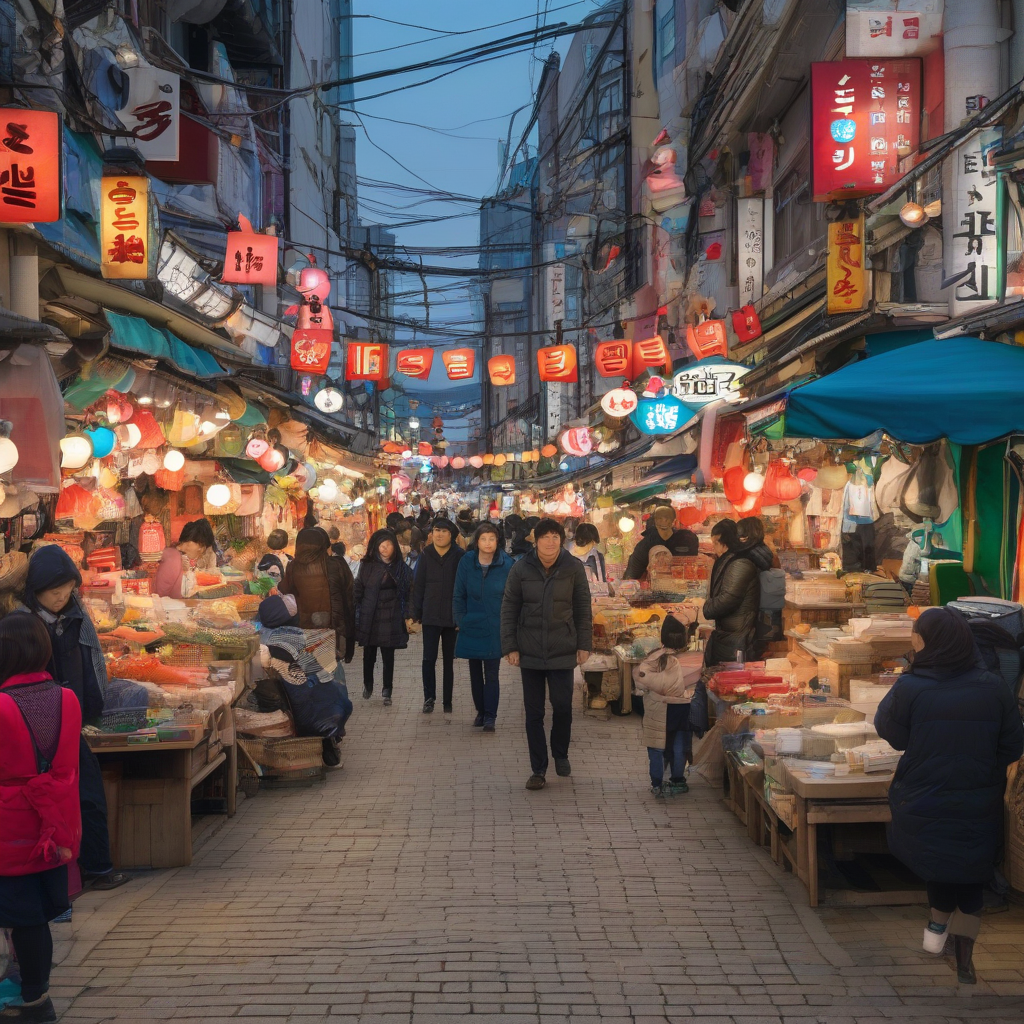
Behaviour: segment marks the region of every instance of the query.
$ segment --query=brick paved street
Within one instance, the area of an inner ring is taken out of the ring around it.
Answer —
[[[698,780],[688,796],[666,803],[649,796],[638,718],[606,720],[576,716],[570,780],[553,777],[543,792],[524,791],[528,769],[519,695],[507,666],[497,734],[485,735],[473,728],[465,663],[457,675],[455,715],[420,714],[418,642],[400,658],[393,708],[360,700],[355,663],[349,672],[356,709],[343,750],[344,767],[313,789],[261,793],[205,833],[190,868],[141,874],[130,886],[109,895],[90,894],[75,903],[75,923],[62,931],[53,993],[67,1021],[170,1020],[424,1024],[466,1016],[515,1024],[612,1021],[762,1024],[872,1022],[905,1016],[928,1022],[1024,1020],[1024,913],[1019,909],[986,920],[978,961],[982,982],[970,996],[958,995],[948,966],[918,954],[922,910],[809,910],[803,890],[756,849],[710,787]]]

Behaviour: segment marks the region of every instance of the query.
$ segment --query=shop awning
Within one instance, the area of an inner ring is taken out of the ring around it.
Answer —
[[[190,346],[168,330],[158,330],[143,319],[117,314],[107,310],[105,314],[111,329],[111,346],[116,348],[149,358],[160,359],[185,374],[204,379],[227,376],[228,372],[207,352]]]
[[[785,435],[823,439],[861,439],[881,429],[899,441],[920,444],[945,438],[956,444],[969,445],[986,443],[1016,432],[1024,432],[1024,404],[1019,399],[1024,390],[1024,349],[971,337],[921,342],[850,365],[793,391],[789,394]]]
[[[645,476],[643,482],[614,493],[615,501],[623,503],[631,503],[644,500],[660,493],[670,484],[689,476],[698,468],[698,458],[694,453],[671,457],[663,462]]]

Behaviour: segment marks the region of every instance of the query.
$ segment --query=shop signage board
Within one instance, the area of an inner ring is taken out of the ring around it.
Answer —
[[[943,213],[943,221],[948,217],[953,230],[943,249],[944,274],[942,287],[952,287],[951,312],[953,316],[962,315],[998,299],[997,173],[993,165],[993,156],[1001,141],[1002,128],[982,130],[953,153],[953,194]]]
[[[893,57],[923,55],[932,51],[941,44],[944,0],[846,0],[846,55],[852,57]]]
[[[296,329],[292,335],[291,358],[291,368],[308,374],[319,375],[326,374],[329,366],[333,341],[333,331],[322,329]]]
[[[357,380],[382,381],[388,378],[389,351],[387,344],[377,343],[349,341],[347,345],[346,362],[346,380]]]
[[[539,379],[544,382],[574,383],[578,382],[577,356],[575,346],[566,344],[539,348],[537,354]]]
[[[248,219],[241,215],[238,217],[241,230],[228,232],[227,236],[222,281],[226,283],[271,286],[277,285],[278,259],[278,236],[263,234],[255,231]]]
[[[430,348],[419,348],[417,349],[406,349],[399,352],[396,358],[396,372],[414,379],[425,380],[429,378],[433,362],[434,350]]]
[[[764,260],[764,200],[759,198],[743,198],[737,200],[737,227],[738,279],[740,306],[752,304],[762,297],[765,265]]]
[[[672,379],[670,393],[692,409],[702,407],[713,402],[724,401],[732,405],[740,400],[740,388],[743,377],[749,372],[749,368],[740,364],[715,360],[709,360],[688,366],[676,373]]]
[[[587,457],[594,449],[593,437],[588,427],[582,426],[565,429],[559,436],[559,445],[565,453],[577,457]]]
[[[812,183],[814,201],[849,198],[883,192],[900,178],[899,160],[918,148],[920,140],[921,93],[921,61],[916,58],[898,59],[854,59],[811,63],[812,121],[811,127]]]
[[[827,313],[832,314],[860,311],[868,307],[868,288],[866,263],[864,214],[856,218],[830,222],[828,226],[827,285]]]
[[[552,331],[558,322],[563,320],[565,315],[565,266],[561,263],[545,267],[547,328]]]
[[[101,274],[104,279],[147,279],[149,275],[149,230],[148,177],[135,175],[112,175],[101,178]]]
[[[442,357],[449,380],[471,380],[475,370],[475,351],[469,347],[442,352]]]
[[[179,158],[180,100],[180,79],[178,75],[160,68],[140,66],[123,71],[129,81],[129,105],[118,113],[119,119],[131,133],[130,145],[147,160],[177,162]]]
[[[516,368],[514,355],[502,354],[491,357],[488,361],[488,371],[490,383],[494,386],[506,386],[513,385],[516,380]]]
[[[603,377],[611,377],[620,376],[628,378],[632,377],[632,342],[628,340],[613,340],[600,342],[597,346],[595,352],[595,361],[599,374]]]
[[[648,435],[663,435],[675,433],[685,425],[692,417],[692,411],[672,394],[654,399],[642,399],[630,419],[641,432]]]
[[[60,220],[63,188],[62,177],[62,130],[60,116],[55,112],[15,108],[0,109],[0,223],[20,223],[53,222]]]

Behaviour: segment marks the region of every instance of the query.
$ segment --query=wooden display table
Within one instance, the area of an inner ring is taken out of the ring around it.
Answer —
[[[211,753],[208,735],[191,741],[142,744],[122,742],[112,746],[90,743],[103,769],[112,855],[115,867],[122,869],[176,867],[190,865],[192,857],[192,829],[191,800],[193,790],[216,771],[222,771],[228,814],[234,814],[237,771],[237,753],[234,744]]]

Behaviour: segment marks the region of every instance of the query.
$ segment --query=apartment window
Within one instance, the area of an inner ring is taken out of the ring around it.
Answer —
[[[674,61],[675,45],[675,6],[676,0],[657,0],[655,7],[655,22],[654,26],[655,40],[655,61],[656,75],[660,77],[665,62]]]
[[[775,187],[774,206],[774,229],[775,263],[779,263],[802,250],[808,249],[821,233],[819,206],[812,202],[809,178],[809,150],[805,147]]]

